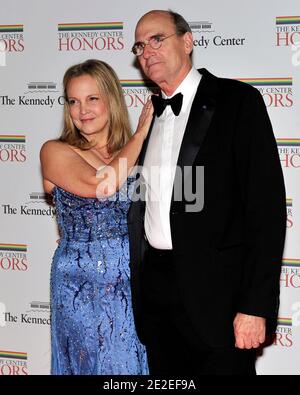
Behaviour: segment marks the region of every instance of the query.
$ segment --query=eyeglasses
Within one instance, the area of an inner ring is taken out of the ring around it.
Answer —
[[[144,49],[146,45],[150,45],[151,48],[155,50],[159,49],[162,45],[163,41],[177,34],[178,33],[174,33],[170,35],[165,37],[160,35],[156,35],[152,36],[149,40],[142,42],[136,42],[133,46],[131,52],[138,57],[142,55],[144,51]]]

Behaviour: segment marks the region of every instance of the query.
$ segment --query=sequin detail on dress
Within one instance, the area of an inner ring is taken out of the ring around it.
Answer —
[[[130,203],[130,191],[133,187],[133,178],[129,178],[121,190],[114,195],[113,199],[100,200],[92,198],[83,198],[56,187],[53,192],[57,213],[57,219],[61,234],[61,240],[53,258],[51,274],[51,332],[52,354],[51,373],[57,375],[80,374],[87,375],[148,374],[148,369],[145,348],[138,340],[135,329],[131,301],[127,215]]]

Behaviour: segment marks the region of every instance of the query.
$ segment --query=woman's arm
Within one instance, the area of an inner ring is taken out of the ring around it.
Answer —
[[[144,140],[147,136],[152,119],[153,111],[152,103],[148,101],[144,107],[141,114],[136,132],[109,165],[103,164],[98,172],[70,147],[65,143],[58,141],[48,141],[42,147],[40,154],[44,184],[51,183],[60,187],[70,192],[83,197],[108,197],[114,194],[126,180],[131,168],[135,165],[141,150]]]

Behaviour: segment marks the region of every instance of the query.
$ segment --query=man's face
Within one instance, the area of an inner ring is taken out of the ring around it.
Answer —
[[[139,22],[136,28],[135,38],[135,42],[148,42],[149,39],[156,36],[167,37],[161,44],[160,49],[153,49],[149,44],[144,47],[144,51],[142,55],[137,58],[146,76],[157,84],[162,88],[166,85],[176,85],[177,81],[186,75],[191,66],[189,55],[192,49],[192,37],[191,33],[186,33],[181,36],[174,34],[176,31],[174,24],[170,16],[164,13],[154,12],[144,16]]]

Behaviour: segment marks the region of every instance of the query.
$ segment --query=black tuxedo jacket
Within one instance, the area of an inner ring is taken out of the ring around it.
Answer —
[[[179,154],[178,166],[193,166],[204,166],[204,208],[198,212],[190,212],[186,210],[188,202],[179,202],[172,198],[170,212],[170,222],[175,265],[181,297],[193,326],[203,341],[214,347],[231,345],[234,340],[233,329],[233,319],[237,312],[266,317],[268,323],[276,323],[279,303],[279,279],[286,227],[286,207],[284,181],[275,139],[265,105],[259,92],[251,86],[237,81],[215,77],[204,69],[199,69],[202,76],[191,110]],[[140,270],[146,245],[144,237],[144,223],[145,203],[142,198],[132,202],[128,215],[131,263],[131,277],[133,305],[138,335],[143,342],[143,309],[140,296],[141,283],[139,278]],[[151,130],[143,147],[139,164],[142,166]],[[145,186],[138,182],[138,195]],[[196,183],[196,174],[192,172],[192,181]]]

